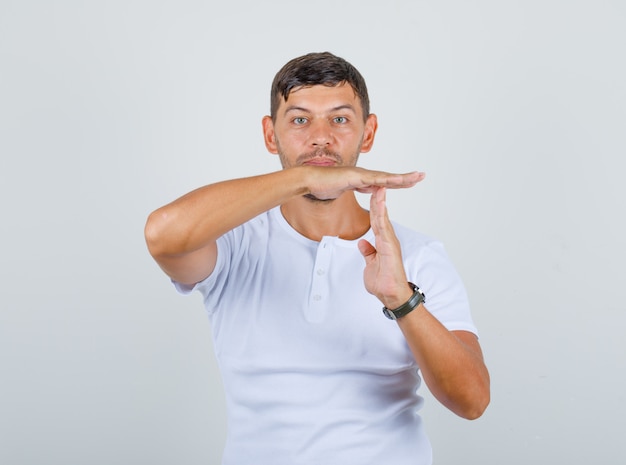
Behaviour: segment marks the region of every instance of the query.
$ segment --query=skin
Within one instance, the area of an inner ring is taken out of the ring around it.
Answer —
[[[316,86],[295,89],[279,107],[274,121],[267,115],[262,121],[265,144],[269,152],[279,156],[283,169],[272,173],[220,182],[199,188],[156,210],[149,217],[144,231],[149,251],[158,264],[173,280],[191,285],[206,278],[213,271],[217,256],[216,240],[223,234],[263,212],[280,205],[284,217],[293,228],[306,237],[318,241],[325,235],[351,240],[358,239],[371,227],[375,235],[375,245],[361,239],[357,245],[365,260],[364,287],[390,309],[397,308],[409,299],[412,293],[408,286],[399,243],[388,217],[385,199],[386,189],[411,188],[425,177],[421,172],[398,174],[364,169],[356,166],[359,155],[371,151],[377,128],[377,118],[372,113],[364,119],[360,102],[350,85]],[[442,404],[461,417],[472,419],[481,416],[489,402],[489,376],[476,335],[463,331],[449,331],[422,305],[397,321],[420,368],[424,379],[431,392]],[[372,193],[369,213],[359,205],[354,192]]]

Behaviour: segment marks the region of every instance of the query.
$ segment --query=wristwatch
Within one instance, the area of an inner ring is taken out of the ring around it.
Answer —
[[[424,292],[416,285],[410,282],[409,281],[409,285],[413,291],[413,294],[406,303],[397,308],[393,310],[383,307],[383,313],[388,319],[392,320],[396,320],[406,315],[412,311],[425,301],[426,298]]]

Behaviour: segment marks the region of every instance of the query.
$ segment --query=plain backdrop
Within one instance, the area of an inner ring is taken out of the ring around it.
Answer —
[[[397,221],[441,239],[465,281],[492,379],[492,403],[483,417],[471,423],[452,415],[429,396],[423,413],[437,465],[470,464],[489,465],[623,463],[626,459],[625,299],[626,101],[626,6],[622,0],[430,1],[321,0],[314,2],[271,1],[111,0],[0,0],[0,463],[7,465],[218,465],[225,436],[224,394],[213,353],[209,326],[199,295],[180,297],[149,256],[142,236],[149,212],[192,189],[211,182],[280,169],[277,158],[267,153],[262,142],[261,117],[269,111],[269,86],[276,71],[289,59],[310,51],[331,51],[351,61],[365,75],[380,128],[373,152],[361,156],[361,166],[392,171],[424,170],[428,178],[413,189],[389,194],[390,213]]]

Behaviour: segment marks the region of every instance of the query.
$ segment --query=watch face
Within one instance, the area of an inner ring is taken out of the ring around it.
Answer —
[[[393,313],[393,312],[388,309],[384,307],[383,309],[383,313],[387,318],[391,320],[395,320],[397,319]]]

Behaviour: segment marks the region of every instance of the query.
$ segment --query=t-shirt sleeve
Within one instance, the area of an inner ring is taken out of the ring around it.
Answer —
[[[448,256],[442,243],[435,240],[425,245],[417,256],[415,262],[409,265],[408,273],[414,280],[413,282],[423,290],[426,296],[424,305],[449,331],[460,330],[472,332],[478,336],[478,332],[472,318],[467,293],[461,278]]]
[[[217,240],[217,256],[215,268],[211,274],[203,280],[193,285],[187,285],[171,280],[177,292],[183,295],[188,295],[196,291],[200,292],[203,298],[207,310],[210,314],[213,309],[217,308],[217,305],[211,303],[213,290],[221,288],[225,279],[227,279],[229,263],[226,259],[230,252],[231,246],[231,242],[226,234]]]
[[[188,286],[174,282],[174,286],[179,293],[186,295],[196,291],[201,293],[206,311],[211,315],[219,310],[224,304],[226,294],[240,293],[241,289],[237,288],[235,282],[246,282],[247,277],[259,267],[259,260],[262,256],[266,247],[268,234],[266,214],[262,214],[252,220],[229,231],[217,239],[217,258],[215,267],[211,275],[204,280],[192,286]]]

